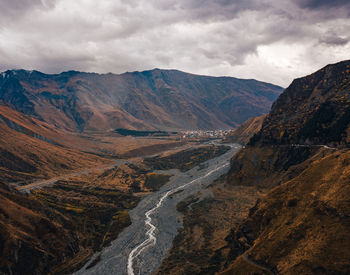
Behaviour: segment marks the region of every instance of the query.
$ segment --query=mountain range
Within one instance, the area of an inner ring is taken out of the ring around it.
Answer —
[[[267,113],[272,103],[282,91],[282,87],[254,80],[246,80],[229,77],[215,77],[195,75],[175,70],[165,70],[156,69],[148,71],[119,74],[101,74],[70,71],[59,74],[49,75],[36,71],[14,70],[0,73],[0,101],[25,114],[31,115],[59,128],[71,131],[108,131],[120,128],[135,130],[168,130],[191,129],[229,129],[237,126],[249,118]]]

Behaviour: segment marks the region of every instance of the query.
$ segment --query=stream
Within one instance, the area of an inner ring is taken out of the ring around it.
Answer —
[[[110,246],[104,248],[100,253],[96,253],[85,266],[74,274],[110,274],[117,275],[122,274],[133,275],[140,274],[144,275],[151,274],[155,271],[171,248],[173,239],[177,235],[177,231],[183,225],[178,221],[181,214],[176,211],[176,205],[187,197],[204,189],[217,178],[228,172],[230,165],[230,159],[241,147],[236,144],[231,144],[231,150],[220,156],[207,161],[200,167],[204,168],[200,170],[198,166],[186,172],[182,172],[175,170],[162,171],[160,172],[174,175],[168,181],[160,190],[149,195],[143,198],[135,208],[129,212],[131,218],[132,224],[121,232],[116,240],[113,241]],[[97,264],[87,269],[87,266],[98,257],[102,258]]]

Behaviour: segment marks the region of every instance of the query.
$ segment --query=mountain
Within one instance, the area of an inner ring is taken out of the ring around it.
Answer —
[[[249,118],[267,113],[272,103],[283,89],[274,85],[254,80],[246,80],[229,77],[214,77],[195,75],[173,70],[164,70],[156,69],[150,71],[126,73],[118,75],[114,74],[100,74],[71,71],[53,75],[49,75],[36,71],[15,70],[3,72],[0,76],[0,101],[23,113],[35,116],[41,120],[60,128],[72,131],[103,131],[120,128],[143,130],[158,129],[168,130],[175,129],[207,129],[232,128],[237,126]]]
[[[349,126],[350,114],[350,61],[345,61],[333,65],[329,65],[318,71],[306,77],[294,80],[292,83],[273,104],[270,112],[264,122],[263,129],[251,142],[251,144],[330,144],[350,144]]]
[[[221,275],[286,274],[350,274],[350,184],[350,152],[349,148],[350,122],[348,114],[350,110],[350,61],[344,61],[336,64],[329,65],[313,74],[293,81],[274,103],[271,110],[262,122],[261,128],[231,160],[231,168],[227,175],[214,182],[201,194],[190,197],[178,204],[178,208],[184,215],[184,227],[179,232],[173,243],[173,247],[155,274],[217,274]],[[247,129],[252,129],[255,121],[251,120],[238,128],[233,138],[241,138]],[[201,198],[207,193],[211,193],[210,198]]]
[[[230,251],[226,264],[227,270],[221,274],[255,274],[264,268],[276,274],[350,274],[350,242],[349,238],[350,226],[350,205],[349,201],[350,193],[349,183],[350,171],[350,150],[330,153],[324,152],[322,148],[320,153],[294,169],[302,169],[302,172],[295,173],[291,179],[283,182],[278,186],[272,189],[266,196],[262,197],[250,211],[245,221],[227,237],[228,244]],[[247,267],[252,268],[251,264],[247,263],[247,260],[258,265],[262,268],[253,268],[251,272],[247,272]]]
[[[79,244],[76,232],[71,229],[74,228],[73,223],[60,213],[45,206],[39,202],[29,198],[17,192],[4,184],[0,183],[0,256],[0,274],[47,274],[53,271],[49,266],[54,266],[71,258],[79,252]]]
[[[266,196],[262,197],[250,211],[246,220],[227,237],[230,252],[225,264],[228,268],[221,274],[253,274],[257,272],[289,274],[350,274],[350,244],[349,240],[350,224],[350,188],[348,183],[350,175],[350,154],[349,150],[350,126],[350,61],[344,61],[336,64],[329,65],[311,75],[295,80],[280,96],[273,105],[263,124],[262,129],[249,141],[248,146],[232,158],[228,181],[231,185],[242,186],[253,186],[270,189]]]

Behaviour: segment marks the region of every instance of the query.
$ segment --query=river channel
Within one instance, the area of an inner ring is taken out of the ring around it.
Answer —
[[[178,230],[182,225],[179,218],[181,214],[176,211],[176,205],[187,197],[204,189],[217,178],[228,172],[231,158],[241,147],[236,144],[231,144],[231,149],[224,154],[218,157],[207,161],[199,168],[198,166],[186,172],[181,172],[177,170],[160,171],[163,173],[172,174],[170,181],[159,190],[143,198],[135,208],[129,212],[131,218],[132,224],[121,232],[116,240],[113,241],[110,246],[106,247],[100,253],[96,253],[92,258],[82,269],[75,273],[76,274],[127,275],[141,274],[143,275],[152,274],[157,268],[172,246],[172,242]],[[86,268],[96,257],[100,257],[100,261],[95,265],[87,270]]]

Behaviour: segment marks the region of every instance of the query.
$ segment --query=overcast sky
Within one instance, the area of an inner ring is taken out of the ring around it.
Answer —
[[[17,68],[34,69],[49,73],[57,73],[67,70],[77,70],[104,73],[108,72],[121,73],[126,71],[145,70],[155,68],[172,68],[194,73],[212,75],[224,75],[245,78],[253,78],[286,86],[295,78],[311,73],[325,65],[350,58],[350,0],[344,0],[102,0],[0,0],[0,71]]]

